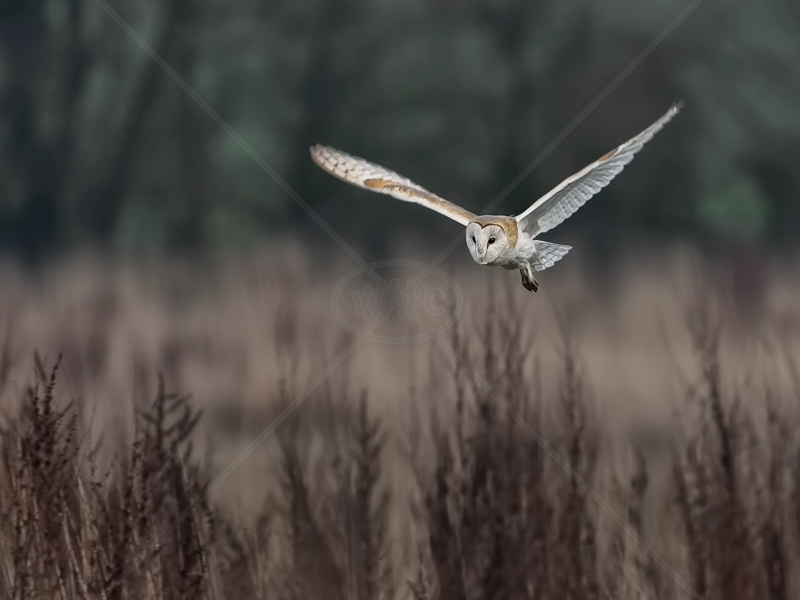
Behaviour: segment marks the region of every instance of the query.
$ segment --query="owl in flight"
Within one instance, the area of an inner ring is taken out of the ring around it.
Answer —
[[[310,149],[312,159],[323,169],[332,175],[356,186],[422,205],[451,218],[466,227],[466,242],[472,258],[480,265],[520,270],[523,286],[534,293],[540,288],[532,272],[547,269],[567,254],[571,247],[538,240],[537,236],[557,226],[576,211],[589,199],[607,185],[659,130],[679,112],[682,104],[678,103],[645,130],[565,180],[517,216],[476,215],[430,192],[412,181],[378,165],[326,146],[316,145]]]

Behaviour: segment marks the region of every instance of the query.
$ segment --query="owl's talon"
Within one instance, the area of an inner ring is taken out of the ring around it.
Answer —
[[[539,287],[538,281],[534,278],[532,274],[529,270],[522,269],[520,270],[522,282],[523,287],[529,291],[534,293],[538,291]]]

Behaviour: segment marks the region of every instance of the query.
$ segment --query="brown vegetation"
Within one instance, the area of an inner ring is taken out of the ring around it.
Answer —
[[[186,356],[212,356],[218,351],[201,340],[172,336],[151,390],[145,367],[134,373],[135,417],[116,421],[75,391],[80,381],[100,379],[112,390],[109,357],[121,296],[97,294],[93,317],[98,322],[65,347],[63,361],[35,358],[30,378],[23,373],[25,318],[17,319],[15,334],[0,340],[0,391],[4,420],[0,434],[0,596],[10,598],[321,598],[325,599],[430,598],[469,600],[480,598],[699,598],[704,600],[789,599],[800,593],[797,564],[800,529],[800,437],[796,428],[800,380],[787,338],[763,334],[764,355],[742,371],[734,355],[736,318],[710,296],[692,295],[680,305],[694,368],[685,369],[687,355],[661,365],[681,382],[674,390],[672,419],[659,430],[614,428],[592,385],[589,335],[579,330],[566,301],[558,303],[558,350],[552,358],[515,288],[492,295],[481,310],[467,311],[455,328],[428,346],[429,368],[404,382],[405,409],[391,410],[381,403],[369,381],[360,379],[358,358],[306,394],[304,387],[355,338],[317,345],[317,356],[308,357],[317,314],[290,294],[308,284],[282,280],[270,318],[280,315],[269,343],[276,346],[271,389],[260,412],[241,403],[225,411],[213,403],[171,393],[172,382],[187,379]],[[260,470],[259,503],[236,507],[232,459],[254,460]],[[128,401],[110,397],[103,411],[122,413]],[[250,449],[239,442],[265,442]]]

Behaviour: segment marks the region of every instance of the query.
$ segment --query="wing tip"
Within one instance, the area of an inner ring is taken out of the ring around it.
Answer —
[[[683,99],[673,103],[667,113],[667,117],[671,118],[679,113],[684,107],[684,103]]]
[[[344,154],[329,146],[321,144],[316,144],[309,147],[309,152],[312,159],[317,165],[327,170],[331,170],[327,167],[331,161],[335,159],[335,155],[340,154]]]

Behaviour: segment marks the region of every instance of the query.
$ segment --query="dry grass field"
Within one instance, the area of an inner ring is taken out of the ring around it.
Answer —
[[[595,272],[579,254],[541,276],[542,290],[534,296],[521,289],[517,274],[449,263],[430,277],[410,263],[377,267],[402,300],[378,322],[362,304],[371,287],[347,266],[313,269],[310,253],[297,246],[279,258],[268,252],[196,262],[108,262],[97,256],[72,257],[31,272],[6,262],[0,270],[0,598],[180,598],[463,599],[494,598],[779,600],[800,597],[800,282],[794,261],[703,261],[684,248],[641,257],[608,272]]]

